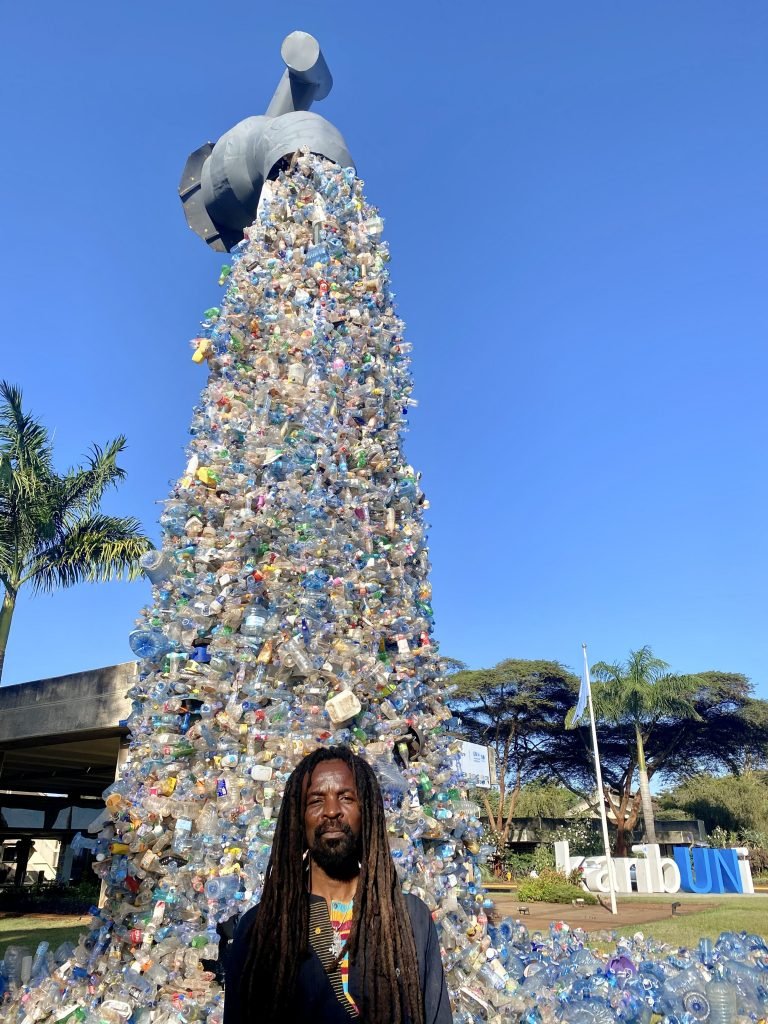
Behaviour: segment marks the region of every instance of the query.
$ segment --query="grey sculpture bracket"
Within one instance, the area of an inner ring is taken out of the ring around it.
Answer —
[[[316,38],[296,30],[283,41],[281,53],[286,68],[265,114],[246,118],[227,132],[215,143],[206,143],[189,156],[182,175],[179,192],[188,225],[215,251],[230,251],[243,237],[243,231],[255,218],[261,190],[265,181],[276,176],[282,160],[304,147],[343,166],[355,166],[342,135],[330,122],[309,110],[313,102],[325,98],[332,88],[332,78]]]

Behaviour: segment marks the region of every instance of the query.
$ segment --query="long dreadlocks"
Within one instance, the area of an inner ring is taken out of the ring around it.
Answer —
[[[303,854],[306,850],[303,795],[316,766],[323,761],[340,760],[347,764],[354,775],[361,812],[362,862],[354,901],[353,922],[349,940],[350,963],[359,962],[362,987],[361,1019],[367,1024],[391,1024],[407,1020],[411,1024],[424,1024],[424,1010],[415,944],[409,918],[390,851],[382,797],[375,774],[367,762],[342,745],[317,749],[301,760],[287,782],[277,824],[262,896],[250,935],[241,985],[242,1024],[247,1024],[255,1013],[268,1024],[280,1024],[294,994],[300,963],[309,953],[309,919]]]

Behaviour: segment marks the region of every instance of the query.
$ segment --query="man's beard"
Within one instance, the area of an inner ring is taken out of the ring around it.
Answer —
[[[345,824],[329,826],[318,826],[309,849],[313,861],[331,878],[338,881],[350,881],[359,874],[359,864],[361,857],[361,845],[359,837],[355,837],[350,827]],[[344,835],[328,838],[323,834],[328,831],[340,831]]]

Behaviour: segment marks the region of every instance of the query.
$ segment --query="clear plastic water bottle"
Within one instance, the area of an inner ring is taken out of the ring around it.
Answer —
[[[241,884],[239,876],[232,874],[210,878],[205,885],[205,895],[208,900],[218,902],[227,901],[233,899],[240,890]]]
[[[699,956],[701,963],[710,968],[714,962],[714,943],[710,937],[704,937],[699,940],[698,947]]]
[[[260,639],[264,634],[269,617],[269,612],[267,608],[260,604],[253,604],[247,609],[240,627],[240,633],[254,639]]]
[[[561,1019],[569,1024],[615,1024],[617,1018],[610,1006],[604,1002],[596,1000],[581,1004],[575,1003],[566,1006]]]
[[[675,1014],[679,1016],[685,1013],[692,1013],[697,1006],[702,1007],[707,1003],[705,995],[706,980],[700,968],[695,964],[681,971],[675,976],[668,979],[661,993],[659,1003],[660,1009],[670,1014]]]
[[[153,585],[162,582],[172,575],[175,565],[173,558],[168,552],[161,550],[151,550],[144,553],[139,560],[140,569]]]
[[[25,958],[31,956],[31,950],[27,947],[22,945],[12,944],[6,947],[3,959],[6,974],[11,985],[19,985],[21,981],[22,964]]]
[[[711,1024],[732,1024],[737,1010],[737,993],[734,985],[725,980],[721,970],[718,970],[706,987],[706,996],[709,1006],[709,1017],[700,1019],[708,1019]]]
[[[32,980],[39,980],[41,976],[48,973],[48,957],[50,946],[49,942],[45,941],[41,941],[37,946],[31,966],[31,974],[30,976]]]
[[[139,628],[129,633],[129,644],[133,652],[140,658],[152,662],[158,662],[173,649],[173,643],[159,630],[148,628]]]

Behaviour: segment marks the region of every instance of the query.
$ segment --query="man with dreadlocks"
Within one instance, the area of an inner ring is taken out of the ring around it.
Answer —
[[[226,968],[224,1024],[350,1024],[451,1024],[452,1018],[435,925],[425,904],[415,896],[402,894],[390,852],[382,795],[372,767],[345,746],[319,748],[301,760],[286,784],[260,904],[243,915],[235,935]]]

